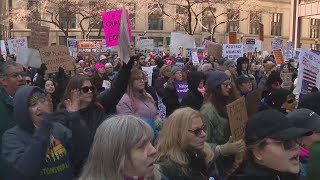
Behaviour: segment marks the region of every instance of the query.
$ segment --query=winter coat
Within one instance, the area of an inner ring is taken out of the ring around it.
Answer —
[[[84,159],[85,153],[83,153],[88,146],[88,144],[85,138],[79,116],[77,113],[70,113],[66,118],[73,122],[72,132],[62,125],[56,122],[56,114],[43,114],[43,119],[42,124],[37,130],[34,126],[29,114],[28,106],[28,102],[32,93],[35,91],[41,91],[41,89],[36,87],[24,86],[17,91],[14,102],[14,117],[18,125],[6,131],[2,138],[3,145],[1,154],[9,168],[7,180],[58,180],[69,180],[73,178],[72,171],[73,165],[77,163],[80,159]]]
[[[166,116],[168,116],[172,114],[176,109],[180,108],[180,103],[178,97],[177,92],[175,87],[171,88],[170,87],[166,87],[164,90],[164,95],[162,100],[164,105],[166,106]]]
[[[320,179],[319,169],[320,155],[320,141],[313,143],[310,147],[310,156],[309,160],[308,165],[307,179],[310,180],[316,180]]]
[[[205,75],[201,72],[189,72],[187,81],[188,85],[188,91],[183,98],[181,102],[181,106],[184,107],[190,107],[197,110],[200,110],[201,107],[204,99],[202,93],[198,91],[198,87],[200,83],[200,81],[204,79]]]
[[[185,171],[183,169],[184,166],[179,164],[172,160],[167,157],[161,157],[157,163],[159,165],[161,174],[162,174],[170,179],[175,180],[208,180],[210,176],[211,177],[215,177],[216,176],[214,164],[214,161],[212,161],[208,164],[206,164],[205,159],[202,158],[193,154],[189,153],[188,155],[188,159],[189,163]]]
[[[13,97],[12,97],[6,93],[5,89],[0,86],[0,116],[1,114],[0,123],[0,150],[2,145],[2,140],[1,138],[6,130],[7,130],[13,127],[17,124],[13,117]],[[0,179],[4,179],[4,177],[7,171],[4,163],[2,157],[0,159]]]

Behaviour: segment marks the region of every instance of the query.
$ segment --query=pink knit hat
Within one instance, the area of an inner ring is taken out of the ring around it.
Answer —
[[[95,66],[95,71],[97,71],[101,68],[104,68],[104,64],[100,63],[97,63]]]

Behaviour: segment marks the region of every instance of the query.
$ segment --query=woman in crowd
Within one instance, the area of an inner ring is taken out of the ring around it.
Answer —
[[[106,78],[106,73],[105,69],[104,64],[100,63],[97,63],[95,67],[95,73],[93,77],[93,83],[96,88],[97,88],[97,92],[100,93],[105,90],[103,86],[102,88],[103,82]]]
[[[234,82],[237,76],[237,66],[235,61],[233,60],[226,60],[223,65],[223,69],[224,71],[232,80]]]
[[[166,84],[171,76],[171,66],[167,65],[163,65],[160,70],[160,75],[155,81],[155,87],[157,92],[160,97],[163,97],[164,95],[164,91]]]
[[[282,65],[281,63],[280,69],[281,73],[290,73],[289,64],[285,63],[284,63]]]
[[[279,89],[273,90],[263,99],[260,107],[260,111],[268,109],[274,109],[286,114],[293,111],[295,108],[296,110],[297,103],[294,94],[288,90],[281,88],[283,89]]]
[[[78,180],[126,180],[133,179],[134,176],[147,177],[154,177],[155,180],[160,180],[162,176],[158,173],[154,173],[154,163],[156,159],[157,151],[151,143],[153,136],[152,130],[149,125],[139,118],[132,116],[115,116],[104,121],[97,130],[91,150],[81,176]]]
[[[197,72],[189,72],[187,76],[188,87],[188,91],[183,98],[181,102],[181,106],[184,107],[190,107],[199,111],[203,103],[204,97],[203,97],[205,89],[204,86],[205,76],[203,72],[195,71]]]
[[[210,146],[206,142],[206,126],[203,121],[202,115],[197,111],[187,107],[179,109],[172,113],[167,119],[161,132],[157,147],[159,153],[159,157],[157,163],[160,167],[160,172],[171,180],[201,180],[207,180],[210,176],[215,176],[214,159],[214,154]]]
[[[174,65],[171,69],[171,75],[172,75],[168,81],[164,91],[163,102],[166,107],[166,115],[169,116],[172,112],[180,107],[179,97],[178,96],[175,86],[175,82],[182,82],[182,71],[179,67],[175,66]]]
[[[249,60],[249,59],[242,57],[241,57],[237,59],[237,74],[238,76],[243,75],[248,75],[248,71],[249,67],[248,68]]]
[[[45,83],[45,92],[48,98],[51,102],[50,103],[52,107],[53,112],[55,111],[57,107],[60,102],[60,96],[59,98],[55,91],[55,82],[54,84],[53,80],[47,80]]]
[[[233,180],[262,179],[260,180],[298,180],[299,178],[298,174],[300,169],[299,166],[299,151],[301,143],[301,137],[313,133],[306,129],[296,128],[291,124],[286,116],[279,112],[274,110],[269,110],[260,112],[250,117],[247,123],[245,130],[246,153],[242,161],[238,164],[236,169],[228,179]]]
[[[240,93],[241,96],[245,96],[253,90],[253,85],[251,81],[248,76],[244,75],[240,75],[239,78],[238,76],[235,82],[237,89]]]
[[[244,142],[241,140],[234,143],[231,137],[229,122],[226,107],[226,105],[234,100],[231,96],[232,96],[234,90],[229,76],[227,76],[224,72],[216,71],[215,72],[211,72],[207,75],[206,90],[206,103],[202,106],[200,111],[204,117],[205,124],[208,126],[208,130],[207,135],[208,135],[207,142],[216,144],[220,145],[224,144],[228,142],[232,142],[232,146],[227,153],[223,154],[217,161],[217,167],[221,176],[225,176],[232,166],[234,160],[234,156],[229,156],[243,152]]]

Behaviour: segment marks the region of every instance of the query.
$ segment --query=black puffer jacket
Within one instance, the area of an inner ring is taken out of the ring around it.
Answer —
[[[203,103],[203,98],[204,100],[202,93],[201,94],[198,90],[198,87],[200,83],[200,81],[205,79],[205,76],[203,72],[195,71],[197,72],[189,72],[187,77],[188,87],[189,90],[188,91],[183,98],[181,102],[181,106],[184,107],[190,107],[199,111]]]
[[[174,86],[172,87],[166,87],[164,90],[164,95],[162,100],[164,105],[166,106],[166,115],[167,117],[171,114],[177,109],[180,108],[180,104],[176,89]]]

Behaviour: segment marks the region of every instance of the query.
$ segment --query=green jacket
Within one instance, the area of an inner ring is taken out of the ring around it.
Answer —
[[[2,148],[2,137],[5,131],[15,126],[16,124],[13,117],[13,98],[7,94],[5,90],[1,87],[0,88],[0,138],[0,151]],[[4,176],[6,171],[4,165],[1,158],[0,159],[0,179],[4,179]]]
[[[317,142],[311,145],[310,150],[310,157],[308,162],[307,179],[308,180],[319,180],[320,178],[319,168],[320,156],[320,141]]]
[[[219,145],[224,144],[228,141],[231,133],[230,132],[229,121],[218,114],[215,108],[212,104],[213,103],[206,103],[201,107],[200,111],[204,118],[204,122],[207,126],[208,127],[207,134],[207,142]]]

